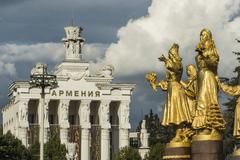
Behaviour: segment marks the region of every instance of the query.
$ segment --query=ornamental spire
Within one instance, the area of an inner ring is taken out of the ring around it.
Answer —
[[[81,36],[81,31],[84,30],[80,27],[72,26],[68,26],[64,28],[64,29],[66,33],[66,38],[63,38],[62,41],[64,42],[64,46],[66,50],[65,57],[65,61],[82,61],[82,55],[81,51],[84,40],[85,41]]]

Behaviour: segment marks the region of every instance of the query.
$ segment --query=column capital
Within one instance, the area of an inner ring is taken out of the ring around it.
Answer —
[[[90,105],[90,104],[92,100],[88,99],[82,99],[80,102],[80,106],[83,105]]]
[[[129,105],[130,104],[130,100],[120,100],[120,105]]]
[[[50,99],[45,99],[45,105],[48,105],[50,101]]]
[[[23,98],[19,99],[20,101],[18,102],[23,103],[27,103],[31,100],[28,98]]]
[[[69,105],[70,101],[69,99],[60,99],[59,102],[61,104],[65,104]]]

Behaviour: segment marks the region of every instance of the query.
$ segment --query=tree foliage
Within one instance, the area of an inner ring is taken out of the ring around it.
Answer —
[[[32,145],[29,147],[29,150],[31,154],[32,159],[30,160],[39,160],[40,158],[40,144],[38,143],[36,143]]]
[[[49,140],[44,146],[44,156],[46,160],[66,160],[66,155],[67,151],[65,146],[63,143],[62,145],[59,137],[55,136]]]
[[[150,135],[149,136],[149,143],[150,147],[156,144],[161,143],[165,144],[169,142],[174,136],[175,132],[173,131],[176,130],[172,127],[165,127],[161,125],[161,122],[159,118],[158,114],[154,114],[152,110],[150,110],[149,114],[147,114],[145,115],[146,125],[147,130]],[[141,128],[141,124],[142,120],[141,122],[140,120],[139,125],[137,128],[138,133],[139,132]]]
[[[160,160],[162,159],[165,147],[166,144],[170,142],[170,140],[174,137],[175,133],[175,128],[173,127],[166,127],[162,126],[161,122],[159,118],[158,114],[154,114],[152,110],[150,110],[149,114],[147,114],[145,115],[146,125],[147,130],[150,135],[149,136],[149,140],[150,150],[149,154],[146,158],[146,160]],[[141,128],[141,122],[140,120],[139,125],[137,128],[138,133],[139,132]]]
[[[162,159],[164,152],[165,144],[161,143],[158,143],[154,145],[150,148],[150,151],[146,158],[146,160],[162,160]]]
[[[50,138],[50,140],[45,144],[44,145],[44,159],[47,160],[66,160],[66,155],[67,151],[64,144],[61,144],[59,137],[55,136],[56,137]],[[41,144],[37,143],[30,146],[29,150],[30,150],[32,156],[32,160],[39,160],[39,157],[40,145]]]
[[[10,132],[10,131],[5,134],[1,136],[0,137],[0,159],[3,160],[29,160],[31,159],[31,155],[27,148],[26,149],[24,145],[22,145],[21,141],[13,136]]]
[[[141,160],[141,157],[138,151],[139,150],[134,149],[130,147],[125,147],[123,148],[118,152],[115,154],[113,160]]]
[[[0,136],[4,135],[3,134],[3,127],[4,126],[0,125]]]

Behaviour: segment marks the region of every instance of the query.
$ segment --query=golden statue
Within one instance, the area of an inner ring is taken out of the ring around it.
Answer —
[[[188,141],[188,140],[185,134],[186,132],[186,126],[192,122],[192,116],[191,118],[190,108],[188,103],[188,99],[184,89],[180,81],[181,79],[182,74],[183,70],[181,59],[178,52],[179,48],[178,44],[173,44],[173,45],[170,49],[168,54],[168,58],[166,58],[163,54],[159,59],[159,60],[165,63],[166,71],[166,81],[162,80],[159,82],[157,82],[157,77],[156,73],[152,72],[147,74],[146,77],[154,91],[157,91],[157,87],[160,87],[163,91],[167,91],[167,99],[166,103],[164,107],[164,111],[163,115],[162,124],[164,126],[170,126],[172,125],[177,126],[176,134],[174,138],[173,138],[171,142],[179,142]]]
[[[212,34],[209,30],[205,28],[200,33],[200,41],[197,45],[196,47],[196,51],[197,51],[199,56],[203,56],[202,57],[205,63],[206,67],[214,73],[217,74],[217,69],[219,61],[219,56],[216,49],[215,44],[212,38]]]
[[[237,103],[235,110],[235,114],[234,125],[233,135],[236,139],[240,139],[240,98],[238,98]],[[223,83],[220,84],[222,91],[231,96],[239,96],[240,94],[240,85],[234,86],[230,86]]]
[[[209,135],[215,137],[221,137],[219,133],[225,129],[225,123],[218,101],[218,91],[219,89],[217,73],[217,68],[219,60],[219,57],[210,31],[206,29],[202,29],[200,36],[200,41],[196,48],[198,54],[196,57],[196,63],[198,68],[197,79],[197,84],[196,107],[196,111],[195,116],[193,120],[192,127],[197,130],[197,135]]]
[[[237,139],[239,140],[240,138],[240,97],[238,97],[236,106],[235,110],[234,123],[233,136]],[[231,96],[239,96],[240,94],[240,85],[232,86],[227,85],[223,83],[219,83],[221,90],[225,93]],[[240,148],[239,148],[234,151],[233,155],[238,156],[240,156]]]
[[[181,83],[183,86],[185,90],[185,92],[188,98],[188,102],[190,110],[190,112],[193,119],[195,115],[196,105],[196,98],[197,82],[197,72],[196,67],[192,64],[191,64],[187,66],[186,69],[187,74],[188,78],[186,82],[181,81]]]

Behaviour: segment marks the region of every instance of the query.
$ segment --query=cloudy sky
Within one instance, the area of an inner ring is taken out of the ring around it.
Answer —
[[[141,118],[143,114],[148,112],[151,108],[161,116],[162,107],[164,103],[165,93],[158,91],[158,93],[153,93],[145,80],[144,75],[150,71],[156,71],[161,79],[164,77],[164,66],[156,60],[162,53],[166,54],[171,45],[175,42],[180,45],[180,54],[183,58],[184,65],[194,63],[194,58],[195,54],[194,49],[199,39],[199,33],[202,28],[209,28],[212,32],[220,56],[219,73],[221,77],[229,77],[234,76],[233,71],[234,67],[238,65],[236,58],[232,51],[240,51],[240,45],[235,41],[236,37],[240,39],[240,0],[162,0],[63,0],[14,0],[8,1],[0,0],[0,105],[3,106],[7,101],[7,88],[11,82],[18,80],[27,80],[31,69],[37,61],[47,63],[51,69],[63,59],[64,51],[60,38],[65,37],[63,27],[71,24],[71,19],[74,19],[74,24],[78,25],[84,28],[83,35],[86,41],[83,51],[85,59],[92,63],[92,71],[104,64],[112,64],[115,68],[115,82],[137,83],[137,87],[132,98],[131,122],[134,129]],[[184,72],[183,79],[186,77]]]

